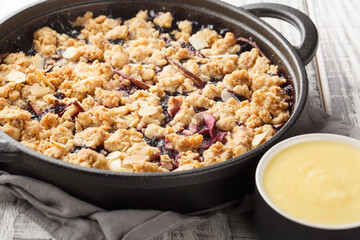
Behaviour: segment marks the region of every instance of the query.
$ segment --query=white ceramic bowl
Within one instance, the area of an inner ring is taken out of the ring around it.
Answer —
[[[352,138],[334,134],[307,134],[305,135],[301,135],[287,139],[275,145],[266,152],[261,159],[257,167],[255,176],[256,190],[255,205],[256,225],[261,237],[265,239],[360,239],[360,222],[350,224],[338,225],[328,225],[312,223],[295,218],[282,210],[272,202],[264,190],[263,177],[265,169],[274,156],[285,149],[296,144],[313,141],[332,141],[346,144],[360,148],[360,141]]]

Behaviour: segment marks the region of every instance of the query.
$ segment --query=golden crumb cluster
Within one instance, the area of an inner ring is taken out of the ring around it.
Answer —
[[[151,17],[148,11],[140,11],[135,17],[127,20],[109,18],[103,15],[95,17],[89,11],[71,23],[82,31],[75,37],[44,26],[33,33],[33,47],[35,54],[27,55],[23,52],[1,54],[0,60],[0,120],[1,130],[28,147],[54,158],[81,166],[127,172],[162,172],[186,170],[214,164],[241,155],[265,142],[275,134],[277,128],[289,119],[289,102],[291,98],[283,88],[287,80],[279,75],[277,69],[255,44],[245,52],[245,46],[254,43],[230,32],[222,35],[207,27],[194,32],[192,21],[176,21],[170,12],[159,12]]]

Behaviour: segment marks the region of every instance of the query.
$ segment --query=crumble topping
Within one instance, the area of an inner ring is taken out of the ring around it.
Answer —
[[[146,10],[127,20],[100,15],[96,17],[89,11],[71,23],[61,18],[56,19],[65,27],[58,29],[45,26],[33,32],[32,52],[4,53],[0,55],[0,129],[10,136],[28,147],[59,160],[86,167],[125,172],[163,172],[187,170],[221,162],[245,153],[267,141],[290,118],[292,99],[291,84],[280,73],[254,42],[230,32],[220,34],[208,25],[197,31],[193,22],[184,19],[177,21],[170,12],[150,12]]]

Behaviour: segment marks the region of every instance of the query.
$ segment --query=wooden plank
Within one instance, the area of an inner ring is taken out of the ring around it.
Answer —
[[[360,88],[360,67],[360,45],[356,43],[360,37],[360,19],[358,13],[360,9],[360,3],[356,0],[347,1],[329,0],[325,0],[315,1],[307,0],[310,16],[314,17],[320,36],[320,43],[317,56],[320,78],[324,94],[324,103],[326,110],[330,113],[351,121],[360,127],[360,100],[359,96]]]
[[[8,0],[1,0],[0,3],[0,19],[1,19],[8,16],[8,15],[21,8],[29,4],[36,2],[38,0],[18,0],[14,1]]]
[[[1,202],[0,205],[0,233],[1,239],[11,239],[13,238],[14,230],[14,225],[17,214],[18,216],[18,211],[16,207],[13,203],[7,202]]]
[[[38,225],[34,222],[22,214],[18,214],[16,217],[14,224],[14,231],[13,238],[14,240],[19,239],[23,240],[26,239],[30,240],[32,239],[43,240],[48,239],[46,240],[54,239],[45,231]]]

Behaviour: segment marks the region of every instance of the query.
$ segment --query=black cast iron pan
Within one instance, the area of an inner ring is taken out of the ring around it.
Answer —
[[[0,168],[14,174],[25,175],[51,183],[61,188],[74,196],[104,208],[111,209],[133,208],[171,210],[186,213],[202,210],[240,197],[245,192],[252,189],[254,170],[259,158],[268,148],[287,136],[290,130],[296,125],[306,103],[308,88],[306,73],[304,67],[314,56],[318,43],[317,29],[309,18],[298,10],[286,6],[275,4],[255,4],[237,8],[228,4],[213,0],[171,0],[167,1],[131,0],[96,0],[51,0],[40,2],[14,14],[0,23],[0,52],[16,51],[22,43],[26,46],[27,42],[31,42],[32,32],[48,23],[54,16],[59,15],[73,20],[76,16],[81,15],[86,11],[93,11],[95,15],[104,14],[125,19],[133,16],[141,9],[151,9],[174,12],[179,19],[196,20],[201,25],[213,24],[218,30],[227,28],[238,36],[252,37],[270,60],[278,65],[285,75],[292,80],[295,92],[295,105],[291,118],[277,133],[274,137],[257,148],[243,155],[215,165],[181,172],[161,173],[124,173],[85,168],[48,157],[26,147],[0,131]],[[294,47],[279,33],[258,17],[271,17],[285,20],[293,24],[299,29],[302,38],[300,46]]]

